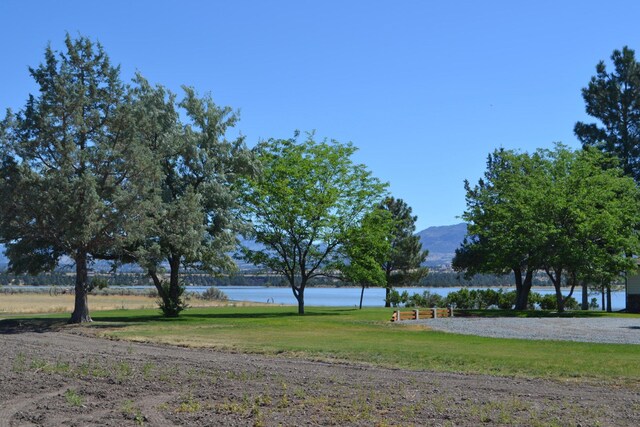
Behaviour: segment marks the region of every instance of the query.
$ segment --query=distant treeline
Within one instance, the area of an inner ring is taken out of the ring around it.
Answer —
[[[231,286],[264,286],[285,287],[289,286],[285,279],[275,275],[250,273],[216,276],[204,273],[187,273],[182,276],[183,283],[193,286],[214,286],[218,287]],[[455,272],[432,271],[418,283],[409,286],[442,287],[476,287],[499,286],[515,286],[513,275],[498,275],[480,274],[466,280],[463,274]],[[0,286],[16,285],[73,287],[75,282],[75,275],[70,273],[57,272],[35,275],[17,275],[4,272],[0,272]],[[151,285],[149,277],[141,273],[121,273],[109,274],[101,273],[91,276],[106,280],[107,286],[140,286]],[[322,286],[337,287],[352,286],[354,285],[330,278],[317,278],[308,286]],[[546,286],[550,284],[545,274],[538,274],[533,281],[534,286]]]

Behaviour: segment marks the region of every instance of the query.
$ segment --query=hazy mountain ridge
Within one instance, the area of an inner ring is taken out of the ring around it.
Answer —
[[[417,233],[424,249],[428,249],[430,253],[425,264],[432,267],[450,265],[452,259],[455,254],[455,250],[460,246],[466,234],[467,228],[465,223],[461,223],[453,225],[429,227]],[[0,270],[5,270],[8,264],[8,260],[4,253],[4,246],[0,244]],[[261,245],[249,240],[241,239],[241,243],[255,250],[261,249]],[[111,264],[99,261],[93,266],[99,270],[109,270]],[[238,260],[239,265],[241,269],[250,269],[250,266]]]
[[[455,254],[455,250],[459,247],[467,233],[467,223],[460,223],[454,225],[429,227],[417,233],[420,238],[423,248],[429,250],[429,255],[425,264],[428,266],[441,266],[450,265],[451,261]]]

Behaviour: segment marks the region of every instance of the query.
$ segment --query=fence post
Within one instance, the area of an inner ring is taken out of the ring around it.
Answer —
[[[449,307],[449,309],[450,317],[454,317],[454,311],[453,307]]]
[[[397,310],[396,313],[397,321],[401,321],[400,310]]]
[[[433,316],[434,319],[437,318],[437,308],[435,307],[432,308]]]

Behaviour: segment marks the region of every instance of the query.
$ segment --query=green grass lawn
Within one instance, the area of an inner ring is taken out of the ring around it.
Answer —
[[[372,308],[360,310],[349,308],[326,308],[308,307],[305,316],[298,316],[293,307],[219,307],[186,310],[178,319],[164,319],[154,310],[124,310],[97,312],[92,313],[94,322],[90,327],[100,335],[123,339],[207,347],[244,352],[281,355],[319,360],[346,361],[409,369],[571,380],[603,381],[623,384],[638,384],[640,380],[640,345],[603,344],[487,338],[434,332],[420,325],[389,323],[392,309]],[[43,319],[60,319],[69,317],[61,315],[48,315]]]

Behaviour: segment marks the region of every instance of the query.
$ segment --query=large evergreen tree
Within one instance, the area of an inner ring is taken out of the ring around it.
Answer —
[[[625,173],[640,183],[640,65],[636,60],[634,51],[625,46],[622,50],[614,50],[611,59],[615,70],[609,73],[603,60],[596,65],[596,75],[592,77],[587,87],[582,89],[582,93],[586,106],[586,112],[591,116],[599,120],[600,124],[593,123],[589,124],[581,122],[576,123],[574,130],[576,135],[584,147],[591,146],[597,147],[602,151],[618,157]]]
[[[120,79],[119,68],[112,65],[102,46],[82,37],[74,40],[68,34],[65,41],[66,52],[58,52],[49,47],[45,50],[45,62],[29,71],[39,87],[39,94],[30,96],[24,109],[15,114],[9,111],[2,123],[2,142],[3,152],[0,188],[2,199],[0,206],[0,242],[5,243],[11,271],[33,273],[54,268],[61,256],[68,256],[74,261],[76,270],[75,307],[70,321],[74,323],[90,321],[87,294],[91,287],[88,277],[90,263],[97,258],[112,259],[118,257],[127,240],[144,217],[142,197],[152,169],[148,161],[152,156],[146,147],[138,141],[134,99]]]
[[[392,288],[404,284],[416,283],[427,274],[428,270],[422,266],[428,255],[428,251],[422,249],[419,236],[415,235],[415,223],[418,217],[413,215],[411,207],[401,199],[390,197],[382,202],[378,208],[389,212],[394,224],[391,240],[391,251],[382,266],[385,273],[386,301],[385,306],[390,307],[389,295]]]

